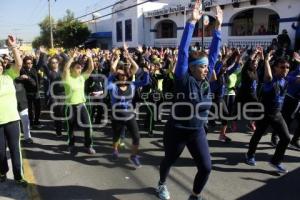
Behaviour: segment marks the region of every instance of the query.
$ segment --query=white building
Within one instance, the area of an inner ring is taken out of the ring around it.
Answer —
[[[111,42],[113,47],[122,46],[123,42],[127,42],[131,47],[135,47],[139,44],[144,44],[148,46],[161,47],[174,47],[179,45],[186,21],[189,17],[194,0],[161,0],[157,1],[141,0],[128,0],[120,3],[116,3],[112,10],[113,14],[111,18],[106,20],[98,21],[95,25],[90,23],[90,28],[95,35],[99,35],[102,41],[102,46],[111,47],[103,44]],[[217,4],[220,5],[224,12],[224,17],[222,31],[222,42],[234,46],[260,45],[265,46],[269,45],[273,39],[286,28],[293,44],[295,36],[295,32],[292,28],[292,24],[297,22],[300,12],[300,0],[204,0],[204,4],[206,8],[205,14],[209,16],[210,20],[210,24],[204,28],[204,46],[209,46],[214,21],[213,14],[211,7]],[[201,42],[202,30],[200,22],[196,27],[194,34],[193,42]],[[104,33],[110,35],[110,38],[101,38]]]

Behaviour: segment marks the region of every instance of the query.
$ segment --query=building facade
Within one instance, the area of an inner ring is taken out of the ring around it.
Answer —
[[[204,35],[204,46],[208,47],[210,43],[212,31],[215,21],[212,10],[215,4],[220,5],[224,13],[224,18],[222,26],[222,42],[232,46],[240,46],[242,47],[259,45],[264,46],[268,46],[274,38],[285,29],[287,30],[293,45],[295,36],[295,31],[292,27],[293,23],[297,24],[300,17],[300,0],[204,0],[205,14],[209,20],[209,24],[202,29],[202,23],[196,24],[193,40],[194,43],[202,41],[202,35]],[[123,42],[127,42],[129,46],[135,47],[141,44],[154,47],[175,47],[179,45],[185,24],[189,17],[194,3],[194,0],[161,0],[157,1],[137,0],[128,0],[121,3],[116,3],[112,10],[113,14],[110,19],[102,20],[95,23],[96,25],[90,24],[90,29],[95,33],[110,33],[111,37],[105,40],[111,43],[111,47],[118,47],[123,45]]]

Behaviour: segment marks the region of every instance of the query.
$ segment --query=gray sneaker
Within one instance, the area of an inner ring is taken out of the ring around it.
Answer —
[[[170,195],[166,185],[164,184],[160,185],[159,184],[156,190],[157,194],[158,192],[158,197],[162,200],[168,200],[170,199]]]

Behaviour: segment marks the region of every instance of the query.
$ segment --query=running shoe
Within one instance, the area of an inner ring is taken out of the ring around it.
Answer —
[[[272,136],[271,139],[271,144],[274,148],[275,147],[278,145],[279,138],[276,136]]]
[[[247,124],[247,128],[250,129],[253,133],[256,129],[255,122],[251,122]]]
[[[135,155],[131,155],[129,158],[129,160],[135,167],[136,168],[141,168],[141,165],[139,160],[139,156]]]
[[[96,154],[96,152],[94,148],[92,147],[87,147],[86,150],[87,153],[92,155]]]
[[[284,174],[288,173],[288,171],[281,163],[279,164],[274,164],[271,162],[269,162],[270,166],[274,168],[278,173]]]
[[[69,146],[68,148],[68,152],[72,155],[76,154],[75,147],[73,146]]]
[[[7,178],[6,174],[2,175],[1,173],[0,175],[0,182],[4,182],[8,179]]]
[[[27,144],[33,144],[34,143],[32,139],[33,138],[27,138],[29,139],[25,139],[24,142]]]
[[[189,200],[203,200],[205,199],[200,196],[198,196],[190,195],[188,199]]]
[[[57,131],[56,134],[56,136],[60,138],[61,137],[63,137],[62,132]]]
[[[22,179],[18,180],[16,180],[16,184],[22,186],[23,187],[27,187],[28,183],[26,180]]]
[[[219,141],[226,143],[230,143],[232,141],[231,138],[228,137],[224,135],[220,135],[219,137]]]
[[[152,130],[148,132],[148,136],[152,138],[154,135],[153,130]]]
[[[170,199],[170,195],[166,185],[164,184],[159,184],[156,190],[156,191],[158,195],[159,199],[164,200],[168,200]]]
[[[249,155],[246,153],[245,158],[246,165],[247,164],[251,166],[256,166],[256,164],[255,157],[253,156],[249,157],[251,156],[247,156]]]
[[[117,161],[119,158],[119,152],[116,150],[115,149],[112,155],[112,159],[113,161]]]
[[[290,147],[295,150],[300,150],[300,140],[292,140],[290,143]]]
[[[231,130],[232,132],[236,132],[238,130],[237,123],[236,121],[232,121],[231,126]]]

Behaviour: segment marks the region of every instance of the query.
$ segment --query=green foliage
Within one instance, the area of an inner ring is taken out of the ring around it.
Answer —
[[[82,23],[75,19],[74,14],[70,10],[66,10],[66,14],[63,18],[58,20],[56,24],[54,20],[55,19],[51,19],[53,26],[54,47],[72,48],[84,43],[90,34],[90,32],[88,29],[87,25]],[[33,42],[33,46],[34,48],[38,47],[42,45],[46,47],[50,47],[50,28],[49,17],[46,17],[39,25],[41,30],[40,35],[40,36],[36,38]]]

